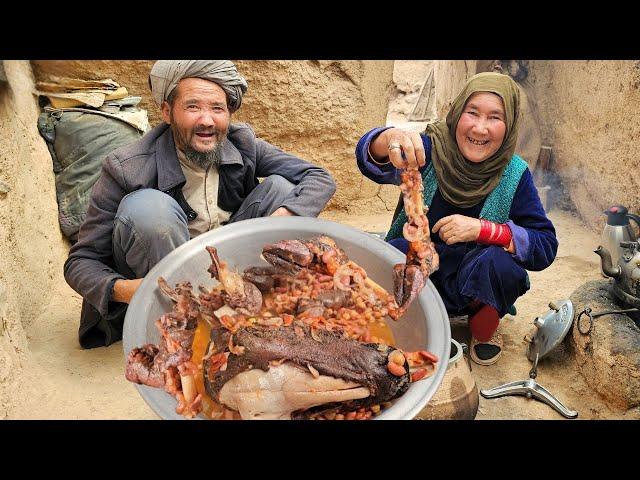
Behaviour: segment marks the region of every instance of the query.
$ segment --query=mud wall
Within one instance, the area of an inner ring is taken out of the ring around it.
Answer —
[[[393,80],[394,84],[394,91],[390,100],[387,121],[389,125],[395,125],[407,121],[409,117],[420,97],[421,92],[423,97],[429,98],[429,108],[426,115],[425,121],[434,119],[436,117],[435,112],[435,82],[431,81],[429,85],[424,84],[434,69],[434,60],[398,60],[394,62]],[[423,86],[429,90],[422,92]]]
[[[529,78],[533,86],[541,120],[542,143],[553,146],[553,169],[558,172],[580,215],[592,229],[600,231],[604,221],[602,211],[612,204],[621,203],[636,213],[640,212],[640,174],[637,143],[640,133],[640,61],[540,61],[530,62]]]
[[[436,118],[441,120],[445,118],[455,98],[462,88],[467,80],[476,73],[476,61],[470,60],[461,60],[457,61],[434,61],[434,78],[436,99],[435,104]]]
[[[246,102],[237,114],[237,119],[251,124],[259,136],[272,143],[303,158],[325,167],[333,174],[339,188],[327,208],[352,212],[356,214],[361,212],[372,213],[386,206],[378,196],[384,189],[361,176],[355,164],[354,152],[357,141],[364,132],[376,126],[384,125],[391,88],[393,65],[392,61],[238,61],[238,68],[247,78],[250,90],[246,97]],[[389,203],[394,204],[392,192]]]
[[[250,123],[259,136],[283,149],[328,169],[337,181],[338,189],[327,210],[351,211],[355,213],[374,213],[382,209],[394,209],[397,194],[389,187],[380,187],[362,176],[355,165],[354,150],[358,139],[367,130],[385,123],[393,71],[393,61],[236,61],[239,70],[247,79],[249,87],[241,108],[234,116],[234,120]],[[160,120],[159,111],[150,96],[146,77],[154,61],[36,61],[32,62],[37,79],[45,79],[55,75],[88,79],[111,78],[127,88],[130,94],[143,97],[142,107],[147,109],[151,124],[156,125]]]
[[[59,230],[57,219],[57,207],[50,155],[36,128],[39,111],[35,98],[32,94],[33,78],[28,61],[4,61],[4,70],[7,82],[0,81],[0,248],[2,252],[0,256],[0,419],[10,416],[10,407],[20,403],[19,396],[26,391],[19,386],[30,363],[25,329],[45,308],[50,300],[49,294],[59,282],[63,282],[62,267],[68,247]]]

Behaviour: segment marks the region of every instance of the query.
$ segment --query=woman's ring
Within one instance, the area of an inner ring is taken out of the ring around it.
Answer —
[[[401,146],[399,142],[390,142],[388,146],[388,150],[398,149],[402,147]]]

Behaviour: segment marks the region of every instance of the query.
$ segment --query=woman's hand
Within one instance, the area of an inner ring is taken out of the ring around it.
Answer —
[[[404,169],[408,167],[419,168],[425,165],[425,153],[422,139],[419,133],[407,131],[396,128],[392,128],[384,131],[373,140],[370,145],[370,152],[376,161],[381,161],[388,157],[391,162],[395,167]],[[404,152],[404,159],[402,154]]]
[[[465,242],[476,241],[479,235],[481,227],[481,223],[479,219],[457,214],[441,218],[433,227],[433,232],[438,233],[441,239],[448,245]]]

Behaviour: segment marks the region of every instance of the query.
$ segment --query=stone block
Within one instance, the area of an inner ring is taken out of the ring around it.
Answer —
[[[574,291],[570,298],[574,305],[575,311],[574,322],[570,333],[565,339],[574,357],[577,367],[589,385],[611,405],[628,410],[640,406],[640,330],[632,318],[625,314],[612,314],[595,318],[590,329],[587,317],[583,315],[578,323],[578,316],[588,305],[594,314],[608,310],[629,308],[618,303],[612,292],[610,280],[595,280],[586,283]]]

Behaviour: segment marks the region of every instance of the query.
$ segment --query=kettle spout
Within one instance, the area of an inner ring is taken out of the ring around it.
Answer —
[[[605,247],[599,246],[594,252],[601,257],[601,262],[602,270],[606,276],[615,278],[619,277],[621,273],[621,269],[618,265],[614,267],[612,264],[611,255],[609,251]]]

